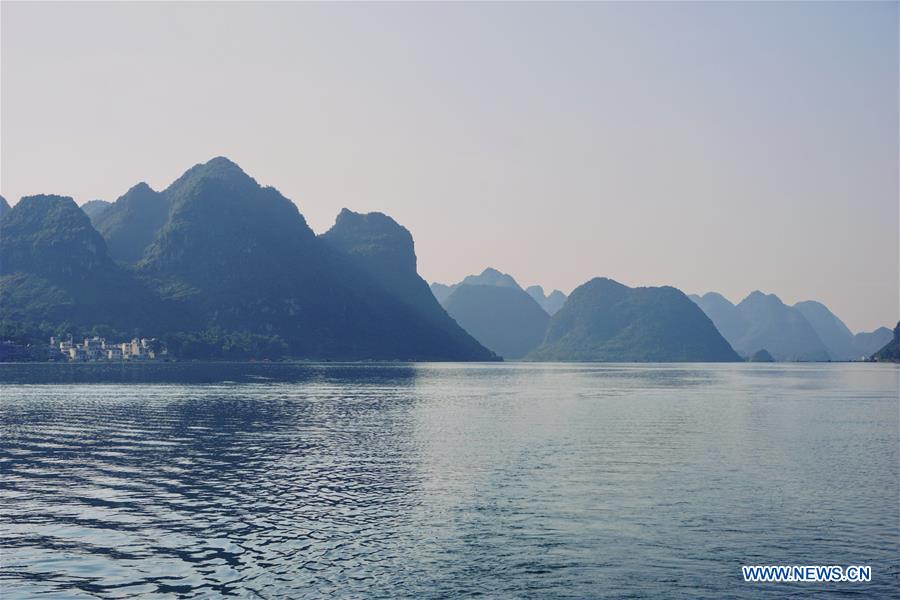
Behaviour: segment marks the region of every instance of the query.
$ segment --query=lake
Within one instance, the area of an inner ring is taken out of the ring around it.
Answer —
[[[1,364],[2,408],[0,415],[0,591],[3,598],[217,597],[227,595],[264,598],[347,597],[649,598],[802,597],[812,594],[898,598],[900,580],[900,367],[884,364],[551,365],[541,364],[172,364]],[[745,584],[741,564],[872,565],[871,583]]]

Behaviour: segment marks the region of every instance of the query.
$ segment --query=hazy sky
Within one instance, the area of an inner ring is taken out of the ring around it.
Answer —
[[[1,3],[0,24],[0,190],[13,204],[22,194],[47,193],[112,200],[141,179],[160,190],[191,165],[226,154],[262,183],[273,185],[294,201],[318,233],[328,228],[341,208],[387,212],[413,232],[423,277],[452,283],[491,264],[524,283],[569,290],[593,276],[608,276],[630,285],[672,284],[688,292],[720,291],[735,302],[754,289],[777,293],[786,302],[817,298],[829,305],[854,331],[894,324],[900,317],[898,179],[898,3],[369,4],[149,3]]]

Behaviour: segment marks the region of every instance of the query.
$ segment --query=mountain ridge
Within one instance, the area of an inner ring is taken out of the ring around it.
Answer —
[[[36,339],[62,329],[85,333],[108,325],[166,338],[182,357],[242,357],[287,355],[303,358],[409,360],[497,360],[495,356],[462,330],[439,306],[415,271],[415,257],[398,267],[431,305],[413,305],[393,283],[381,280],[354,256],[338,249],[312,232],[296,205],[270,186],[263,187],[227,158],[219,157],[192,167],[160,193],[140,183],[101,215],[108,219],[132,205],[166,203],[165,218],[153,224],[150,244],[112,260],[106,241],[72,199],[55,198],[46,205],[65,214],[64,225],[32,201],[21,202],[2,217],[5,266],[0,313],[5,332]],[[85,265],[98,273],[90,279],[80,277],[81,288],[68,286],[65,273],[85,270]],[[45,308],[38,299],[58,298],[53,324],[45,321]],[[62,272],[41,270],[42,251],[51,253]],[[375,242],[376,249],[391,260],[400,260],[387,246],[394,241],[388,238]],[[73,291],[95,288],[103,302],[87,302]],[[59,251],[67,233],[75,237],[68,252]],[[117,279],[117,286],[106,286],[104,277]],[[407,231],[398,225],[392,234]],[[234,343],[247,343],[235,352]]]
[[[529,360],[608,362],[628,362],[734,361],[741,360],[703,311],[682,292],[672,286],[631,288],[606,277],[595,277],[572,291],[565,305],[551,318],[543,344],[527,356]]]

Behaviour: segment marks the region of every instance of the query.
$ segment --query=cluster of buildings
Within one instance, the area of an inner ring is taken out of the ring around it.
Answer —
[[[95,336],[91,338],[85,338],[83,343],[74,343],[72,339],[62,340],[55,337],[50,338],[51,351],[58,351],[62,358],[71,361],[116,361],[127,360],[131,361],[152,360],[164,357],[166,353],[165,347],[155,338],[133,338],[131,342],[117,343],[109,343],[103,338]]]

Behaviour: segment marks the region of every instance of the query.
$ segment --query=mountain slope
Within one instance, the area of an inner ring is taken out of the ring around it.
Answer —
[[[871,332],[862,332],[855,334],[853,339],[854,359],[858,360],[862,358],[869,357],[890,342],[893,337],[893,333],[888,327],[881,327]]]
[[[854,336],[847,326],[823,304],[815,301],[803,301],[793,304],[794,308],[800,311],[825,346],[832,360],[843,361],[859,358],[856,354],[853,341]]]
[[[595,278],[575,289],[562,309],[551,318],[543,344],[527,357],[532,360],[565,361],[608,361],[619,362],[736,361],[740,359],[700,308],[678,290],[671,287],[631,288],[606,278]]]
[[[689,296],[705,313],[735,350],[743,356],[750,357],[760,350],[766,349],[776,361],[825,361],[834,358],[799,308],[784,305],[777,296],[756,291],[748,295],[739,305],[734,305],[718,293],[710,292],[700,297],[695,295]],[[842,323],[823,306],[818,303],[801,303],[805,311],[817,318],[823,330],[834,334],[836,339],[840,341]],[[834,356],[841,356],[840,360],[847,360],[847,349],[836,340]]]
[[[24,197],[0,219],[0,299],[0,318],[5,321],[16,321],[20,326],[67,321],[74,325],[87,326],[105,325],[131,329],[144,327],[159,319],[152,294],[144,284],[116,265],[108,255],[104,240],[92,227],[89,219],[71,198],[49,195]]]
[[[542,286],[534,285],[527,288],[525,291],[551,316],[557,312],[564,304],[567,298],[566,295],[559,290],[553,290],[549,295],[545,295]]]
[[[96,229],[98,216],[114,204],[103,200],[91,200],[80,206],[82,210],[91,220]]]
[[[733,344],[738,352],[748,356],[764,348],[778,361],[826,361],[830,359],[829,351],[804,316],[798,309],[786,305],[775,295],[754,291],[736,306],[748,327]]]
[[[170,204],[168,219],[138,265],[141,272],[159,282],[164,297],[181,299],[196,305],[208,325],[262,335],[277,334],[286,343],[291,356],[346,359],[488,360],[493,356],[453,324],[436,305],[425,283],[416,275],[411,236],[395,238],[369,225],[383,225],[388,219],[372,218],[366,226],[356,229],[348,210],[330,236],[316,237],[295,205],[272,187],[262,187],[230,160],[220,157],[190,169],[164,192]]]
[[[495,356],[469,336],[441,309],[416,271],[411,235],[388,218],[345,214],[329,239],[316,237],[295,205],[272,187],[263,187],[230,161],[221,157],[193,167],[160,194],[140,184],[101,214],[112,242],[122,239],[118,263],[109,254],[106,241],[92,226],[86,214],[69,198],[47,197],[26,198],[0,218],[2,265],[0,276],[0,315],[4,337],[45,342],[48,333],[114,332],[116,336],[147,334],[162,338],[178,358],[240,358],[290,356],[321,359],[448,360],[495,360]],[[144,210],[155,222],[136,219]],[[362,220],[363,227],[351,227],[356,216]],[[136,265],[123,266],[140,255]]]
[[[722,335],[737,349],[735,345],[741,338],[747,328],[747,324],[737,307],[721,295],[714,292],[708,292],[701,297],[693,295],[689,296],[704,312],[713,322]]]
[[[290,278],[303,273],[314,255],[315,236],[294,204],[273,188],[261,186],[227,158],[218,157],[204,164],[195,165],[163,192],[169,203],[168,215],[154,240],[149,245],[139,266],[144,271],[191,283],[191,287],[209,296],[226,289],[241,295],[259,295],[261,291],[277,292],[280,286],[290,286]]]
[[[516,289],[521,289],[513,277],[489,266],[479,274],[466,276],[458,285],[472,285],[491,286],[506,287]]]
[[[116,260],[128,264],[133,264],[139,261],[167,219],[169,208],[169,204],[165,196],[151,189],[147,184],[142,182],[134,186],[112,204],[90,218],[98,231],[106,240],[110,255]]]
[[[454,290],[456,286],[452,284],[452,286],[436,282],[430,283],[430,290],[437,301],[442,305]]]
[[[887,344],[874,354],[873,359],[878,361],[891,362],[900,362],[900,321],[893,331],[893,338]]]
[[[455,355],[466,359],[495,360],[494,356],[451,318],[434,297],[428,285],[417,273],[417,263],[412,236],[408,230],[389,217],[381,213],[358,214],[343,208],[331,230],[318,237],[327,244],[345,256],[376,283],[379,288],[397,301],[409,307],[418,316],[424,319],[436,330],[432,332],[433,344],[440,344]]]
[[[430,288],[435,298],[443,305],[453,292],[460,286],[464,284],[471,285],[496,286],[521,289],[517,282],[509,275],[501,272],[489,266],[477,275],[468,275],[460,282],[448,285],[436,282],[431,284]]]
[[[533,298],[519,288],[511,286],[459,284],[445,302],[446,311],[467,331],[482,344],[502,357],[512,359],[521,358],[538,346],[543,339],[549,317]]]

